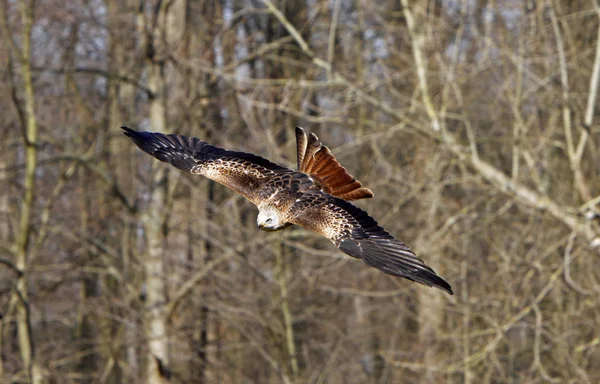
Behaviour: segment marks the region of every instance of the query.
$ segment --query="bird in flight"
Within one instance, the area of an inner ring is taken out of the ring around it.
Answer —
[[[276,231],[295,224],[303,227],[327,238],[341,251],[355,258],[360,258],[369,265],[390,275],[402,277],[453,294],[451,286],[439,276],[404,243],[394,238],[364,211],[348,201],[373,197],[373,193],[347,172],[330,151],[312,132],[308,137],[302,128],[296,127],[298,172],[253,154],[227,150],[213,146],[197,138],[180,135],[136,131],[123,126],[124,133],[143,151],[186,172],[204,176],[225,186],[240,194],[258,207],[257,224],[261,230]]]

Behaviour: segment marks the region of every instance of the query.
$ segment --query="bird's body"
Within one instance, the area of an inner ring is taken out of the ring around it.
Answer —
[[[278,165],[258,156],[242,152],[228,151],[211,145],[199,139],[178,135],[166,135],[161,133],[139,132],[123,127],[125,134],[131,138],[137,146],[158,159],[190,173],[204,176],[222,184],[242,195],[257,206],[259,210],[257,222],[261,229],[269,231],[279,230],[292,225],[298,225],[326,237],[338,248],[352,257],[361,258],[368,264],[388,274],[407,278],[428,286],[434,286],[452,294],[451,286],[441,278],[403,243],[395,239],[364,211],[347,201],[373,197],[373,193],[347,172],[337,161],[327,147],[323,146],[313,133],[307,138],[301,127],[296,129],[298,152],[298,171]]]

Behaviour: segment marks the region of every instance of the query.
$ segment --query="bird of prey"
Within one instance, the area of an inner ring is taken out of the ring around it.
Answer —
[[[124,132],[141,150],[190,174],[201,175],[222,184],[243,196],[258,207],[257,225],[265,231],[276,231],[295,224],[317,233],[330,240],[338,249],[354,258],[358,258],[389,275],[403,277],[430,287],[436,287],[453,295],[451,286],[439,276],[404,243],[394,238],[364,211],[348,201],[373,197],[373,193],[347,172],[330,151],[313,133],[307,136],[302,128],[296,127],[298,171],[278,165],[264,158],[248,153],[227,150],[213,146],[197,138],[179,135],[137,131],[123,126]]]

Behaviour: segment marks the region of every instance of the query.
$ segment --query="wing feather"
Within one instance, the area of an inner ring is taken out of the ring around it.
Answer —
[[[139,148],[163,162],[167,162],[180,169],[189,173],[202,175],[219,183],[239,193],[255,204],[259,203],[259,189],[274,176],[294,172],[290,169],[280,166],[256,155],[242,152],[230,151],[213,146],[197,138],[178,135],[147,132],[139,132],[123,126],[125,136],[126,134]]]
[[[424,285],[441,289],[453,295],[451,286],[447,282],[437,275],[435,271],[419,258],[414,253],[407,245],[393,237],[363,210],[342,199],[319,192],[311,192],[299,201],[290,221],[322,235],[330,240],[343,252],[353,257],[362,259],[365,263],[382,271],[387,274],[406,278]]]

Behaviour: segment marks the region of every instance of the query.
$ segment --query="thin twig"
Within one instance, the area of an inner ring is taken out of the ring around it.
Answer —
[[[536,320],[535,325],[535,330],[534,347],[533,345],[534,353],[534,360],[533,367],[537,369],[542,377],[547,382],[558,382],[561,380],[559,378],[551,377],[546,370],[541,362],[540,353],[541,336],[543,324],[543,320],[542,313],[537,303],[532,305]]]
[[[421,95],[426,112],[430,119],[434,131],[440,131],[440,123],[432,102],[429,90],[426,73],[427,71],[427,65],[423,56],[421,47],[423,38],[416,31],[414,18],[407,0],[402,0],[402,6],[408,29],[412,42],[412,48]]]
[[[106,70],[98,68],[91,68],[81,67],[61,69],[62,68],[54,68],[36,67],[32,67],[32,71],[64,75],[71,73],[93,74],[102,76],[108,79],[114,79],[133,85],[140,90],[146,93],[149,99],[154,98],[154,92],[144,85],[136,80],[117,73],[112,73]]]
[[[571,254],[576,236],[577,236],[577,232],[572,232],[569,237],[567,245],[565,249],[564,256],[564,277],[567,284],[573,289],[582,295],[586,296],[593,293],[593,292],[585,289],[581,287],[576,283],[572,280],[570,272],[570,266],[572,262]]]
[[[596,49],[593,69],[592,74],[590,78],[590,90],[588,96],[586,111],[584,121],[585,126],[588,130],[591,127],[595,108],[598,88],[598,82],[600,75],[600,25],[599,23],[597,34]],[[600,19],[600,10],[598,15]],[[595,5],[596,1],[592,1]],[[598,10],[598,6],[596,5],[596,9]]]
[[[297,30],[270,0],[262,0],[269,10],[279,21],[294,38],[300,46],[305,53],[311,57],[314,57],[314,52],[313,52]]]
[[[562,109],[563,122],[567,147],[567,151],[571,165],[571,169],[573,173],[575,186],[581,198],[585,201],[589,200],[591,196],[583,175],[581,168],[581,157],[580,153],[582,154],[589,135],[586,130],[581,130],[581,135],[579,144],[576,151],[574,141],[570,105],[570,91],[566,57],[564,44],[558,20],[551,1],[548,0],[548,6],[552,27],[555,37],[559,62],[560,75],[562,90],[562,100],[563,104]]]
[[[3,264],[13,271],[19,276],[21,276],[23,275],[23,271],[18,268],[17,267],[13,262],[9,260],[4,258],[0,258],[0,264]]]

